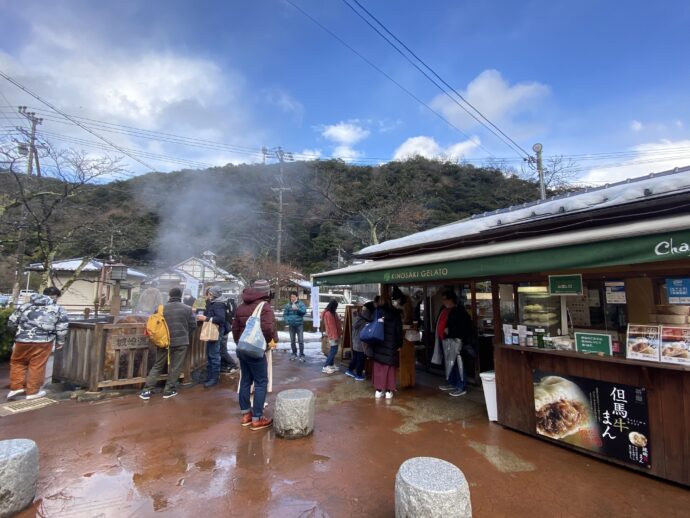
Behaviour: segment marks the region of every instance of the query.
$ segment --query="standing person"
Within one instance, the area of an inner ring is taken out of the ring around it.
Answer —
[[[226,317],[224,329],[220,329],[219,348],[221,361],[220,368],[220,372],[233,374],[239,370],[237,363],[235,361],[229,352],[227,345],[233,319],[236,313],[236,307],[233,299],[229,297],[222,297],[218,300],[224,304]]]
[[[250,426],[252,430],[258,430],[271,426],[274,420],[263,415],[264,405],[268,387],[268,369],[267,360],[265,355],[258,359],[248,355],[241,351],[237,351],[237,355],[240,362],[241,376],[239,396],[239,404],[242,415],[241,426]],[[259,304],[264,303],[259,316],[262,332],[267,343],[273,349],[279,340],[275,326],[275,316],[270,304],[271,293],[268,281],[262,280],[256,280],[250,287],[243,290],[242,295],[243,303],[238,306],[235,318],[232,323],[232,332],[235,343],[239,343],[240,338],[246,326],[247,321]],[[254,394],[253,407],[250,402],[250,392],[252,383],[254,386]]]
[[[465,395],[467,391],[466,374],[461,354],[464,345],[469,347],[472,338],[473,326],[471,318],[463,306],[458,306],[457,294],[452,290],[445,290],[442,295],[442,301],[443,307],[437,320],[436,331],[436,342],[433,363],[439,363],[442,357],[444,361],[447,384],[438,388],[445,391],[449,391],[449,395],[455,397]]]
[[[321,318],[324,323],[325,333],[329,340],[330,346],[330,350],[325,363],[322,369],[322,373],[332,374],[338,370],[334,366],[334,362],[338,349],[339,340],[342,333],[342,324],[339,316],[336,312],[338,305],[337,301],[333,299],[328,304],[321,316]]]
[[[364,345],[359,337],[360,333],[366,324],[370,323],[375,318],[375,310],[374,303],[370,301],[365,304],[355,318],[352,325],[352,345],[353,355],[345,375],[352,377],[357,381],[364,381],[363,371],[365,358]]]
[[[141,399],[146,400],[150,399],[158,377],[163,371],[167,363],[168,374],[163,393],[164,399],[176,396],[179,376],[182,369],[191,337],[197,326],[196,319],[191,307],[181,301],[182,291],[176,287],[169,290],[169,299],[163,309],[163,316],[168,327],[170,339],[169,349],[157,347],[155,362],[148,375],[144,387],[139,395]]]
[[[220,288],[216,286],[212,286],[206,290],[206,308],[203,315],[200,315],[196,318],[200,321],[212,320],[212,324],[218,327],[220,338],[224,332],[226,319],[225,308],[225,304],[219,301],[221,294]],[[220,351],[220,339],[213,341],[207,341],[207,377],[203,387],[209,388],[218,384],[219,380],[221,360]]]
[[[304,316],[307,311],[305,304],[298,300],[298,294],[295,290],[290,293],[290,302],[285,305],[283,313],[285,322],[288,327],[290,336],[292,353],[290,360],[293,361],[298,359],[297,353],[296,340],[299,345],[299,360],[305,362],[304,347]]]
[[[192,307],[193,307],[196,300],[196,298],[192,295],[191,290],[187,289],[185,289],[183,294],[182,303],[183,303],[191,308]]]
[[[158,281],[152,281],[149,287],[141,293],[137,304],[136,311],[138,313],[149,315],[155,312],[159,305],[163,304],[163,297],[158,288]]]
[[[10,391],[7,395],[8,401],[25,392],[27,400],[39,398],[46,395],[46,391],[40,390],[45,378],[46,365],[51,354],[53,341],[56,341],[56,349],[61,349],[65,343],[69,322],[65,310],[56,303],[61,294],[60,290],[54,287],[46,287],[41,295],[35,293],[31,294],[29,302],[20,305],[9,318],[8,325],[11,329],[16,329],[15,340],[10,361]]]
[[[385,399],[391,399],[396,388],[396,369],[399,364],[399,351],[403,341],[403,331],[400,311],[387,304],[381,304],[378,309],[383,318],[384,328],[384,339],[382,343],[374,345],[374,361],[372,379],[375,390],[375,398],[381,398],[385,395]]]
[[[392,302],[393,306],[400,311],[403,325],[408,326],[413,325],[414,315],[414,311],[410,297],[404,294],[399,288],[395,287],[392,294]]]

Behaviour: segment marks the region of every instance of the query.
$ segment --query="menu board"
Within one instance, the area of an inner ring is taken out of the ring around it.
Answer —
[[[690,278],[683,278],[679,279],[666,279],[669,304],[690,304]]]
[[[660,326],[628,324],[626,346],[626,358],[631,359],[659,362],[660,358]]]
[[[661,362],[690,365],[690,326],[671,326],[663,325],[661,328]]]
[[[644,467],[651,468],[651,453],[647,401],[645,388],[535,370],[533,374],[534,390],[534,406],[536,421],[536,432],[540,435],[598,453],[617,460]]]

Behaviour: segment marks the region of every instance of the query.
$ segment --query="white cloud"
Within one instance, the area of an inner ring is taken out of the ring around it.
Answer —
[[[293,116],[300,124],[304,115],[304,105],[286,92],[278,88],[271,88],[263,90],[263,96],[266,102],[277,107],[283,112]]]
[[[481,145],[478,137],[474,137],[470,140],[456,143],[444,148],[435,141],[432,137],[424,136],[410,137],[400,146],[395,150],[393,160],[405,160],[415,156],[420,156],[431,159],[439,159],[437,158],[459,161],[465,158]]]
[[[204,57],[192,57],[166,50],[160,51],[134,52],[85,35],[76,38],[68,31],[34,24],[27,44],[10,54],[0,51],[0,69],[69,114],[135,127],[178,134],[255,149],[265,138],[254,120],[256,116],[250,101],[253,97],[243,76]],[[240,150],[234,151],[203,149],[153,141],[98,128],[97,131],[120,146],[213,164],[235,163],[257,161],[260,155]],[[97,140],[78,127],[46,120],[39,130],[90,140]],[[17,90],[9,89],[3,91],[12,105],[24,104],[49,111],[48,107]],[[299,112],[301,104],[286,94],[280,95],[276,91],[273,99],[283,111]],[[159,170],[177,169],[185,165],[163,162],[150,158],[144,160]],[[80,147],[77,143],[67,144],[56,141],[58,145]],[[131,166],[139,172],[143,168],[132,161]]]
[[[342,122],[332,125],[328,125],[323,128],[322,136],[337,144],[346,146],[353,145],[368,137],[370,135],[370,131],[353,122]]]
[[[644,126],[641,122],[637,120],[633,120],[630,125],[631,129],[635,132],[640,132],[644,127]]]
[[[607,167],[605,164],[591,169],[581,180],[586,183],[610,183],[636,177],[647,175],[654,172],[659,172],[690,165],[690,140],[682,140],[676,141],[662,140],[657,142],[647,143],[636,146],[630,150],[634,153],[634,157]]]
[[[511,120],[519,115],[533,110],[550,92],[550,88],[546,85],[538,82],[524,82],[510,85],[497,70],[489,69],[482,72],[470,82],[465,90],[460,92],[470,103],[485,115],[488,119],[497,124]],[[466,129],[476,127],[479,123],[473,119],[453,101],[444,94],[440,94],[431,100],[431,106],[439,111],[447,118],[458,126]]]
[[[681,130],[684,126],[683,122],[679,119],[675,121],[675,124],[677,128],[681,128]]]
[[[301,160],[318,160],[322,155],[322,149],[305,149],[298,153],[297,153],[296,159]]]

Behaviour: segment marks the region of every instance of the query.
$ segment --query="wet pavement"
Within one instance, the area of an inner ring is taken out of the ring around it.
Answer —
[[[394,478],[400,463],[413,456],[433,456],[452,462],[464,472],[470,484],[474,516],[610,517],[615,516],[688,516],[690,490],[593,459],[489,423],[479,388],[464,397],[452,398],[435,388],[441,379],[424,374],[417,388],[400,391],[393,400],[375,400],[369,382],[357,382],[341,374],[321,374],[321,358],[313,354],[306,364],[288,361],[288,354],[277,353],[274,362],[274,393],[268,397],[271,405],[278,391],[290,388],[309,388],[318,396],[314,435],[293,441],[276,438],[271,429],[254,431],[241,427],[236,392],[236,378],[224,377],[220,386],[206,391],[200,385],[181,389],[179,396],[165,401],[158,395],[145,402],[132,395],[86,403],[69,400],[34,411],[0,418],[0,439],[27,437],[39,443],[41,466],[36,503],[20,517],[236,516],[242,514],[250,516],[304,517],[394,516]],[[0,387],[5,387],[6,367],[0,373]]]

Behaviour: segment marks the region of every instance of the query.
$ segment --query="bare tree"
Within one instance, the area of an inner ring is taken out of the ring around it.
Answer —
[[[571,159],[561,156],[553,156],[544,159],[544,182],[547,190],[557,192],[571,190],[581,170],[578,164]],[[538,180],[537,166],[530,162],[527,166],[523,166],[521,170],[521,176],[525,179],[534,180]]]
[[[0,160],[14,180],[14,189],[2,215],[16,229],[26,232],[25,238],[32,257],[42,264],[42,285],[52,284],[52,264],[56,257],[73,242],[79,239],[91,238],[97,241],[93,223],[102,217],[96,208],[92,214],[83,214],[74,201],[98,180],[111,177],[121,172],[120,159],[108,156],[92,157],[82,151],[60,150],[45,142],[37,146],[39,150],[36,175],[30,177],[20,171],[21,157],[9,146],[0,147]],[[94,246],[75,275],[96,255],[103,252],[105,248]],[[21,209],[22,215],[9,207]],[[23,258],[17,264],[23,264]]]

